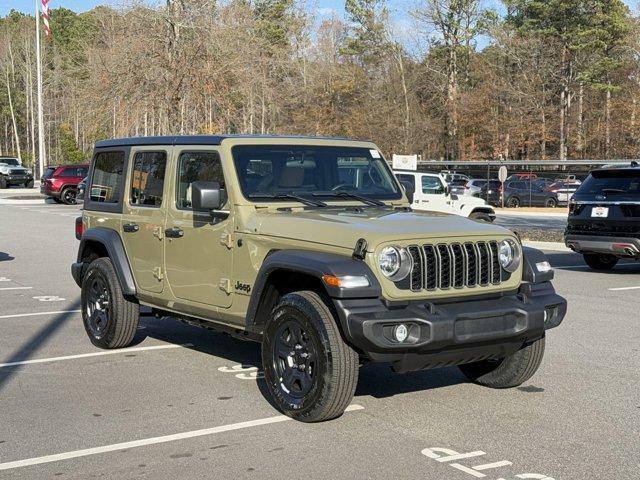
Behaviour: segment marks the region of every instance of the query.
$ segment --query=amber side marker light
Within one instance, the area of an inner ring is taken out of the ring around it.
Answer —
[[[331,287],[338,288],[359,288],[366,287],[370,286],[370,282],[366,276],[353,276],[349,275],[341,276],[336,276],[327,274],[322,276],[322,279],[326,285]]]

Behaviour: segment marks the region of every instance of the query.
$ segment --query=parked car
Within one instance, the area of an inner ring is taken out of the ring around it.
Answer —
[[[465,187],[465,185],[467,181],[466,179],[456,179],[449,181],[448,181],[443,176],[443,179],[448,185],[452,194],[460,195],[464,195]]]
[[[486,186],[487,180],[485,179],[469,179],[464,185],[464,189],[463,194],[478,197],[478,195],[481,191],[484,186]]]
[[[533,182],[518,180],[512,180],[505,182],[502,194],[504,198],[504,204],[506,207],[513,208],[524,206],[557,207],[559,204],[557,193],[547,191],[543,188],[535,185]]]
[[[46,169],[42,177],[41,182],[40,192],[47,197],[51,198],[58,203],[71,204],[76,204],[77,188],[78,184],[87,176],[89,165],[62,165],[60,166],[51,166]]]
[[[611,270],[621,258],[640,260],[640,167],[630,167],[623,167],[594,170],[575,192],[569,206],[568,224],[565,233],[565,244],[574,251],[582,254],[587,265],[596,270]]]
[[[538,178],[538,174],[531,172],[519,172],[521,173],[516,173],[511,175],[506,179],[508,180],[534,180]]]
[[[27,188],[33,188],[34,184],[33,174],[30,170],[22,166],[21,161],[16,157],[0,157],[0,189],[3,189],[13,185],[19,186],[23,186]]]
[[[529,380],[541,364],[545,343],[554,337],[548,331],[563,322],[568,302],[554,292],[552,270],[543,252],[523,245],[514,233],[502,227],[452,215],[411,211],[405,194],[376,145],[369,142],[302,137],[238,136],[172,136],[108,140],[96,144],[84,209],[74,227],[79,251],[70,271],[79,287],[83,326],[92,344],[103,349],[123,348],[136,343],[141,304],[152,308],[157,317],[171,316],[193,325],[261,343],[265,390],[282,413],[306,423],[338,418],[352,402],[361,363],[390,363],[397,373],[454,365],[473,382],[496,389],[513,388]],[[368,164],[362,176],[343,171],[348,180],[340,180],[339,169],[351,163]]]
[[[461,181],[465,181],[466,182],[470,178],[468,175],[457,173],[447,171],[444,171],[440,172],[447,183],[450,184],[453,182]]]
[[[483,185],[478,193],[473,195],[484,200],[491,205],[497,206],[501,206],[501,191],[502,183],[498,180],[490,180]]]
[[[582,182],[576,179],[571,180],[557,181],[546,187],[546,191],[558,194],[557,195],[559,204],[562,205],[567,205],[571,199],[573,195],[580,186]]]
[[[432,211],[453,214],[490,222],[495,221],[495,210],[482,199],[467,195],[457,195],[451,192],[443,176],[439,174],[427,173],[412,171],[393,171],[396,176],[405,189],[413,210],[424,211]]]
[[[83,202],[84,200],[86,189],[87,177],[86,177],[81,180],[81,182],[77,185],[76,202]]]

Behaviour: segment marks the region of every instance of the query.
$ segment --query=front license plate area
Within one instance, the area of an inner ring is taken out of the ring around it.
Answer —
[[[609,209],[608,207],[592,207],[591,216],[592,217],[600,218],[604,218],[608,217]]]

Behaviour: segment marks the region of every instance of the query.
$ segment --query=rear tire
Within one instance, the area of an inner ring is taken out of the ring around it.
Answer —
[[[285,295],[273,310],[265,329],[262,347],[262,360],[267,386],[276,405],[286,415],[303,422],[320,422],[341,416],[353,398],[358,380],[358,354],[343,341],[332,312],[319,295],[312,291],[300,291]]]
[[[139,304],[134,300],[128,299],[123,294],[113,265],[109,257],[95,259],[89,266],[82,280],[81,301],[83,322],[87,333],[91,341],[95,346],[105,349],[123,348],[129,346],[133,340],[139,323]]]
[[[487,360],[458,366],[464,375],[475,383],[492,388],[498,389],[515,387],[530,379],[535,373],[540,365],[544,354],[545,346],[545,338],[543,337],[538,340],[526,345],[516,352],[500,360]]]
[[[69,205],[73,205],[77,203],[76,198],[76,190],[71,187],[67,187],[62,190],[61,195],[61,199],[62,203]]]
[[[598,254],[592,253],[588,254],[584,253],[583,257],[588,266],[593,269],[599,271],[608,271],[614,268],[620,259],[612,255],[606,254]]]

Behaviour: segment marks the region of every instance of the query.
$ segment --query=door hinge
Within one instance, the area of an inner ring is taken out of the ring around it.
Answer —
[[[226,294],[230,294],[231,292],[231,283],[230,279],[222,278],[221,278],[219,282],[219,288],[225,292]]]
[[[233,238],[232,234],[224,232],[221,236],[221,238],[220,243],[230,249],[233,247]]]
[[[155,228],[154,226],[153,235],[155,236],[160,240],[162,240],[164,235],[162,228],[163,227],[157,226]]]
[[[164,279],[164,274],[161,267],[154,267],[153,272],[153,276],[159,280],[159,281]]]

